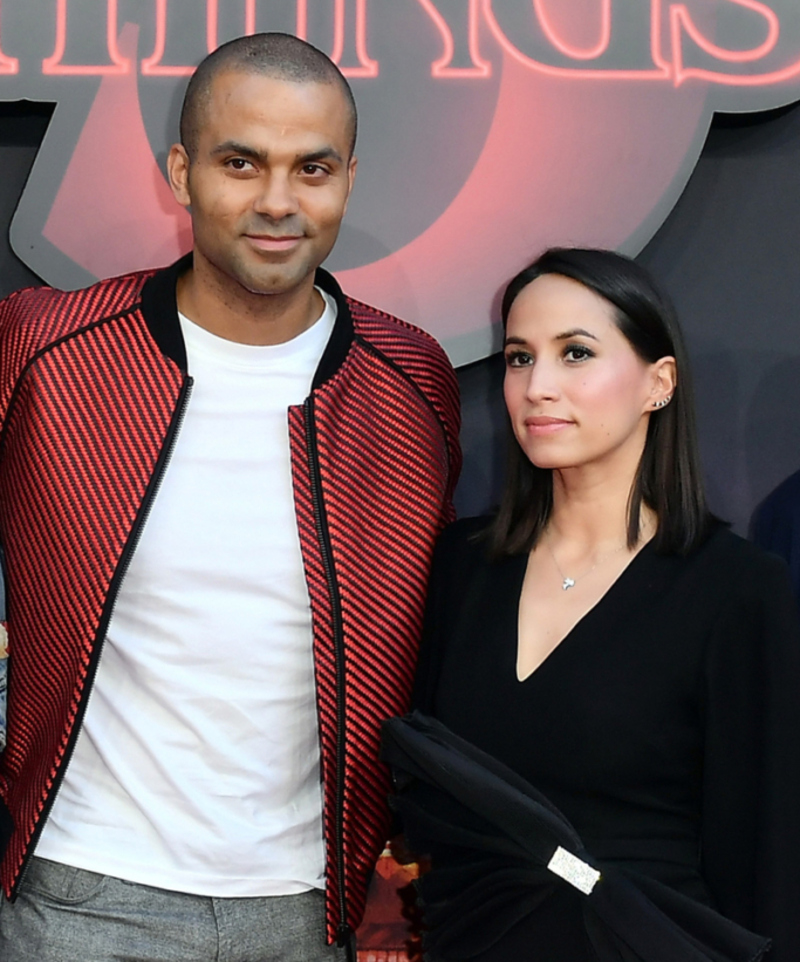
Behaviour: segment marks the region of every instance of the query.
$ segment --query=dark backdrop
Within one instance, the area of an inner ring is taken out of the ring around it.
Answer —
[[[753,509],[780,481],[800,467],[800,275],[795,234],[800,224],[800,104],[767,113],[716,116],[696,169],[673,212],[638,259],[653,272],[674,298],[688,341],[695,381],[701,447],[712,507],[744,533]],[[466,463],[456,499],[460,514],[486,511],[496,500],[503,473],[505,429],[501,395],[502,365],[498,355],[460,369],[464,423],[462,437]],[[0,295],[39,281],[8,247],[8,226],[50,116],[46,105],[0,103]]]

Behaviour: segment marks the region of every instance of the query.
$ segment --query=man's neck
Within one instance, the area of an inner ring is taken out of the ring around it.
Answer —
[[[215,277],[196,265],[179,277],[177,284],[177,301],[179,311],[201,327],[218,336],[239,343],[255,345],[273,345],[287,342],[312,326],[324,312],[325,302],[314,286],[312,275],[302,286],[285,293],[263,294],[250,292],[238,285],[219,283]]]

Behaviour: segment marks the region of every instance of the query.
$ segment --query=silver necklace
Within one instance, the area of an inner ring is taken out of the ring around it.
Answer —
[[[575,586],[577,582],[587,576],[603,562],[619,552],[628,545],[624,542],[611,551],[606,553],[596,560],[592,566],[575,578],[566,576],[558,563],[548,539],[545,543],[554,564],[562,580],[562,590],[566,591]]]

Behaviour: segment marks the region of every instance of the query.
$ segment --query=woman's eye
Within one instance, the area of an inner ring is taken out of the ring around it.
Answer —
[[[511,368],[528,366],[529,364],[533,363],[533,357],[528,352],[520,351],[514,351],[506,353],[506,365]]]
[[[583,361],[594,356],[594,352],[586,346],[576,344],[574,345],[570,345],[565,349],[564,356],[566,360],[574,362],[577,361]]]

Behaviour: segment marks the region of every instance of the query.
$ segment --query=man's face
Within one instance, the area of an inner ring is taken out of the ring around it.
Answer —
[[[180,145],[173,146],[169,161],[170,180],[178,203],[191,207],[195,256],[206,261],[223,287],[233,283],[254,294],[287,294],[313,283],[313,274],[335,243],[353,183],[356,161],[350,157],[351,124],[345,97],[335,85],[289,82],[256,74],[235,71],[221,73],[213,81],[209,102],[202,110],[194,156],[190,161]]]

